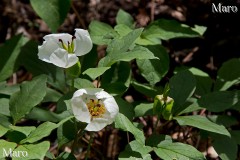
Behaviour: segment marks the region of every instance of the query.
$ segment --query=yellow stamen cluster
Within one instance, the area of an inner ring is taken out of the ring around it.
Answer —
[[[102,100],[98,100],[90,99],[88,103],[87,104],[88,109],[91,115],[91,118],[95,118],[100,117],[104,114],[106,110],[102,102],[100,101]]]
[[[73,36],[72,39],[71,44],[68,40],[67,45],[65,44],[64,43],[62,39],[59,39],[59,41],[61,44],[63,49],[64,49],[69,53],[74,53],[74,41],[73,40],[77,37]]]

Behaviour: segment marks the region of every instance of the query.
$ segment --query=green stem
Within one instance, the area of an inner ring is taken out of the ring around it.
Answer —
[[[90,139],[88,144],[87,153],[85,159],[85,160],[89,160],[88,159],[90,152],[91,145],[93,141],[93,134],[94,133],[90,132]]]
[[[74,91],[74,78],[72,78],[71,81],[71,91]]]

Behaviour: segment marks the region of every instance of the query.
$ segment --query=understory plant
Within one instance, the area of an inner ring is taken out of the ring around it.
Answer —
[[[204,140],[215,149],[221,159],[226,160],[237,159],[240,130],[233,128],[239,121],[231,114],[240,110],[240,92],[234,88],[240,81],[240,72],[236,68],[240,68],[240,59],[232,59],[225,62],[218,71],[216,79],[212,79],[208,74],[197,68],[184,66],[174,68],[174,72],[170,75],[170,59],[167,50],[161,43],[174,38],[190,38],[203,37],[206,27],[196,25],[192,27],[180,23],[174,20],[160,19],[154,21],[144,28],[137,27],[132,16],[121,9],[117,13],[115,26],[95,20],[90,23],[87,30],[76,28],[74,36],[67,33],[56,33],[57,29],[63,21],[67,14],[70,6],[70,1],[47,0],[43,2],[36,0],[30,0],[31,4],[38,15],[46,22],[53,33],[44,36],[42,42],[38,43],[25,37],[21,34],[17,35],[6,41],[0,48],[0,158],[25,159],[76,159],[79,152],[84,152],[84,158],[89,159],[93,158],[100,159],[114,158],[119,159],[140,159],[149,160],[157,158],[167,160],[205,160],[204,151],[199,150],[199,142]],[[119,153],[111,157],[107,157],[105,153],[95,146],[100,145],[95,140],[100,135],[113,130],[118,132],[121,139],[117,145],[124,144]],[[32,78],[13,84],[9,83],[18,70],[24,70]],[[126,101],[125,98],[128,93],[136,94],[139,98],[133,101]],[[105,56],[99,58],[97,46],[104,46]],[[179,134],[178,138],[172,136],[176,130]],[[151,132],[146,131],[150,125]],[[53,152],[52,148],[58,152]]]

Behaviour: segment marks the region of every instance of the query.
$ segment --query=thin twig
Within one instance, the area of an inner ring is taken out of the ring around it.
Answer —
[[[87,153],[85,159],[86,160],[88,160],[89,154],[90,156],[90,151],[91,145],[93,141],[93,134],[94,133],[90,132],[90,138],[87,149]]]
[[[83,20],[80,16],[78,12],[73,3],[73,0],[71,2],[71,6],[73,10],[76,15],[78,20],[80,23],[82,28],[85,29],[86,29],[86,26]]]

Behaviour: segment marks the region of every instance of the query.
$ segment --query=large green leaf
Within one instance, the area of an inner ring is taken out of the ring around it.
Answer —
[[[132,16],[128,13],[121,9],[120,9],[117,14],[116,20],[117,24],[124,24],[129,27],[132,28],[134,27],[134,20]]]
[[[0,57],[1,55],[0,64],[0,81],[2,81],[10,77],[15,71],[17,69],[16,62],[21,50],[21,48],[27,41],[28,40],[21,35],[17,35],[10,39],[11,40],[6,41],[6,43],[0,47]]]
[[[56,102],[61,98],[62,94],[53,89],[49,88],[47,88],[45,97],[44,98],[42,102]]]
[[[28,137],[24,139],[20,142],[21,144],[29,142],[27,143],[33,143],[38,141],[45,137],[46,137],[55,129],[67,121],[72,118],[71,116],[61,121],[57,124],[50,122],[45,122],[38,126],[35,130],[30,133]]]
[[[24,139],[20,142],[21,144],[25,143],[29,142],[27,143],[32,143],[36,142],[44,137],[48,136],[52,131],[54,129],[57,127],[57,124],[50,122],[44,122],[44,123],[40,125],[32,132],[31,133],[26,139]]]
[[[221,112],[232,107],[239,102],[240,94],[239,96],[240,92],[238,91],[217,91],[201,96],[201,97],[198,101],[199,106],[200,106],[209,110],[209,111],[216,112]]]
[[[89,26],[89,30],[91,38],[94,44],[101,45],[105,45],[109,43],[110,43],[111,39],[114,38],[117,34],[111,26],[105,23],[104,23],[97,21],[91,21],[90,25]]]
[[[26,136],[28,136],[32,131],[36,129],[36,127],[32,126],[15,126],[11,125],[8,127],[12,130],[17,131],[22,133]]]
[[[7,83],[5,80],[4,82],[0,82],[0,94],[9,95],[9,96],[16,92],[20,90],[19,85],[18,84],[12,85],[7,84]]]
[[[211,90],[213,81],[212,80],[207,73],[204,72],[196,68],[193,67],[189,69],[190,73],[191,71],[192,73],[195,77],[197,83],[196,84],[196,88],[195,92],[196,94],[201,96],[202,95],[209,93]]]
[[[120,113],[119,113],[116,118],[115,121],[115,127],[121,129],[125,131],[127,131],[131,132],[134,136],[136,140],[143,144],[145,143],[145,138],[143,132],[134,126],[131,122],[127,117]]]
[[[226,136],[214,134],[214,135],[210,136],[214,139],[213,144],[213,146],[216,151],[221,159],[222,160],[233,160],[237,159],[238,147],[238,146],[235,140],[232,138]]]
[[[114,97],[119,107],[119,112],[126,116],[129,120],[132,120],[134,116],[134,109],[131,103],[128,102],[124,100],[119,96],[115,97]]]
[[[132,141],[126,146],[124,151],[120,153],[119,158],[119,159],[124,158],[128,158],[132,156],[135,156],[139,158],[143,158],[146,155],[151,151],[152,151],[152,147],[146,146],[143,144],[135,140],[133,141]]]
[[[138,117],[150,115],[153,115],[153,103],[142,103],[138,105],[134,108],[135,114],[135,116]]]
[[[158,95],[160,91],[157,89],[152,87],[147,84],[137,83],[139,82],[133,81],[132,80],[131,84],[134,88],[136,90],[144,95],[148,97],[152,97],[153,98],[157,95]]]
[[[84,71],[84,72],[82,73],[87,75],[93,80],[100,76],[109,69],[111,68],[109,67],[99,67],[97,68],[90,68]]]
[[[40,17],[45,21],[52,31],[52,32],[56,32],[58,28],[64,21],[70,8],[70,0],[31,0],[30,1],[33,8]]]
[[[240,130],[232,130],[230,131],[231,135],[231,138],[234,139],[237,144],[240,145],[240,135],[239,137],[240,133]]]
[[[240,68],[240,59],[235,58],[233,59],[226,61],[228,62],[223,63],[222,67],[219,69],[217,78],[214,90],[222,90],[222,91],[226,90],[231,87],[231,86],[240,82],[240,73],[238,69],[236,68]]]
[[[6,141],[2,139],[0,139],[0,148],[1,150],[0,155],[0,159],[4,159],[2,158],[6,159],[5,158],[8,154],[10,149],[10,151],[13,151],[17,145],[16,143]]]
[[[227,129],[223,126],[212,122],[207,118],[202,116],[196,115],[192,116],[182,116],[174,117],[175,120],[182,126],[188,125],[191,126],[201,129],[211,132],[212,132],[228,136],[230,136],[230,134]]]
[[[44,75],[40,75],[42,76],[35,77],[32,81],[23,83],[21,86],[20,91],[17,92],[12,95],[10,99],[10,111],[12,118],[13,116],[14,124],[23,117],[24,117],[24,115],[31,111],[31,109],[41,102],[46,94],[46,89],[47,89],[46,85],[47,77]]]
[[[174,20],[173,20],[160,19],[153,22],[145,29],[143,33],[143,37],[152,38],[159,38],[164,40],[168,40],[173,38],[186,37],[196,37],[200,36],[199,32],[192,30],[194,29],[186,25],[181,24],[178,22]]]
[[[85,88],[94,88],[94,86],[92,82],[86,79],[79,78],[75,78],[77,79],[74,79],[74,87],[78,89]]]
[[[143,29],[141,28],[138,29],[136,29],[129,33],[125,36],[121,38],[116,38],[112,40],[107,49],[107,53],[108,53],[106,57],[102,58],[99,62],[98,66],[101,67],[108,67],[117,62],[118,61],[129,61],[135,59],[151,59],[158,58],[154,56],[152,52],[150,52],[147,48],[140,46],[135,46],[134,42],[135,42],[137,38],[141,35]]]
[[[159,45],[154,45],[150,46],[147,46],[147,48],[155,55],[153,56],[160,58],[158,59],[142,59],[144,60],[137,59],[137,64],[143,77],[152,85],[156,84],[158,82],[165,76],[168,71],[169,67],[169,58],[168,54],[163,46]]]
[[[121,95],[126,91],[130,84],[131,76],[131,65],[127,62],[119,62],[111,66],[111,69],[110,69],[103,74],[101,78],[101,88],[104,88],[104,90],[113,95]]]
[[[196,81],[193,75],[190,71],[186,70],[184,70],[179,72],[170,79],[170,84],[169,82],[170,87],[170,91],[169,96],[174,99],[174,104],[173,111],[174,113],[178,113],[183,110],[185,109],[183,105],[188,98],[191,97],[195,90],[196,86]]]
[[[1,108],[0,113],[1,114],[8,116],[10,116],[9,105],[9,99],[7,98],[0,98],[0,104]]]
[[[203,154],[196,149],[192,146],[186,144],[180,143],[163,143],[158,145],[158,148],[154,149],[154,152],[161,158],[165,160],[171,160],[175,159],[180,160],[189,160],[187,159],[196,160],[206,160],[206,159]]]
[[[17,151],[27,152],[27,157],[13,157],[12,160],[18,160],[35,159],[44,159],[45,155],[48,150],[50,146],[50,142],[46,141],[43,141],[43,142],[35,144],[28,144],[20,145],[13,151],[19,152]]]
[[[70,120],[65,123],[59,126],[57,130],[57,136],[58,144],[58,148],[60,148],[65,144],[73,140],[77,132],[76,128],[77,129],[75,125],[73,120]]]
[[[48,75],[48,83],[49,83],[56,88],[62,91],[63,92],[65,91],[66,87],[64,71],[63,69],[56,66],[52,64],[44,62],[39,59],[37,54],[38,52],[38,44],[34,41],[30,41],[22,48],[18,61],[19,65],[23,66],[30,72],[35,76],[39,75],[44,74]]]

